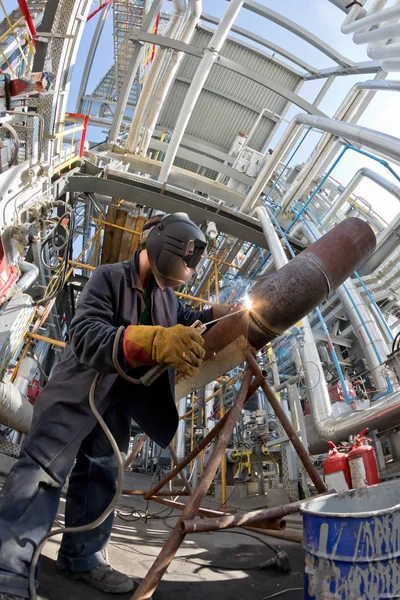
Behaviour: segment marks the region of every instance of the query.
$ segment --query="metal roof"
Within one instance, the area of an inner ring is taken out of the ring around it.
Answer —
[[[277,114],[283,114],[288,107],[289,101],[252,80],[214,64],[188,125],[186,134],[228,151],[239,131],[248,133],[261,110],[265,108]],[[290,67],[278,62],[271,56],[237,40],[230,38],[224,44],[221,55],[230,59],[271,79],[293,92],[301,81],[301,76],[294,72]],[[169,94],[159,119],[159,127],[166,130],[173,130],[177,121],[182,103],[199,62],[198,57],[186,56],[183,61],[176,80]],[[253,137],[250,145],[257,150],[261,149],[276,123],[276,118],[263,117],[258,130]],[[204,28],[198,28],[191,43],[202,48],[208,45],[212,33]],[[185,166],[182,161],[179,166],[193,169],[193,164]]]

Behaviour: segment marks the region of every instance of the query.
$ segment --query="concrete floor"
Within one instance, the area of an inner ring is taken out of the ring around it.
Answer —
[[[262,600],[266,597],[289,588],[301,588],[303,584],[303,552],[300,544],[289,542],[242,529],[236,529],[222,532],[188,535],[154,595],[154,600],[253,600]],[[128,517],[124,521],[116,516],[109,552],[110,562],[116,568],[136,578],[144,577],[167,538],[178,513],[171,514],[170,508],[164,511],[162,506],[151,503],[149,508],[150,514],[158,516],[149,520],[147,524],[140,518],[134,520]],[[39,592],[40,600],[104,600],[111,597],[93,590],[84,583],[68,580],[56,571],[55,562],[60,539],[54,538],[45,545],[41,563],[41,572]],[[282,548],[289,556],[292,569],[291,574],[282,574],[274,570],[245,570],[266,560],[275,554],[262,542],[268,542],[276,548]],[[148,476],[128,473],[124,486],[133,489],[148,489],[152,479]],[[124,497],[120,500],[124,507],[124,514],[128,514],[134,508],[144,510],[145,504],[140,497]],[[277,597],[283,600],[299,600],[303,598],[303,591],[289,591]],[[243,510],[249,510],[260,503],[260,497],[241,500]],[[62,500],[57,521],[63,522],[64,499]],[[203,504],[219,508],[210,499]],[[123,600],[130,598],[131,594],[117,596]]]

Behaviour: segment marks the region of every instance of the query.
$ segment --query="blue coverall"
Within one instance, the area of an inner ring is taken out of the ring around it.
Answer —
[[[11,471],[0,494],[0,591],[29,598],[28,585],[29,567],[36,544],[50,530],[57,512],[62,487],[72,468],[66,503],[65,521],[68,528],[93,522],[108,506],[115,492],[116,462],[110,445],[91,412],[88,400],[89,389],[97,372],[103,374],[95,393],[95,403],[123,452],[127,452],[130,434],[130,419],[134,419],[144,431],[162,447],[167,446],[175,434],[178,418],[174,401],[174,371],[170,368],[149,388],[130,384],[117,374],[112,361],[112,348],[118,327],[136,324],[145,308],[143,293],[138,274],[138,252],[129,261],[99,267],[88,281],[79,299],[76,314],[71,324],[70,341],[50,380],[36,401],[31,429],[23,445],[20,458]],[[102,551],[107,547],[114,515],[110,516],[98,529],[85,533],[64,535],[57,561],[59,568],[72,572],[83,572],[91,570],[104,562]],[[178,302],[173,289],[162,290],[155,284],[151,297],[151,319],[153,324],[168,327],[177,324],[190,325],[197,319],[206,322],[212,319],[211,309],[200,312],[187,310]],[[131,376],[140,377],[144,369],[131,370]],[[122,344],[118,355],[123,362]]]

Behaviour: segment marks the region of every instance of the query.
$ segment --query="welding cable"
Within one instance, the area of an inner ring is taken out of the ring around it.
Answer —
[[[129,382],[136,385],[141,384],[140,379],[132,378],[123,370],[121,366],[118,358],[118,354],[120,346],[120,342],[121,338],[125,331],[125,327],[123,326],[118,328],[114,341],[112,353],[112,357],[113,363],[119,375]]]
[[[68,217],[71,225],[71,212],[66,212],[60,217],[58,219],[55,225],[49,235],[45,239],[41,245],[40,258],[45,268],[51,271],[54,271],[58,269],[60,265],[58,261],[55,265],[48,264],[45,259],[44,252],[47,246],[51,245],[51,248],[55,250],[58,253],[65,249],[68,244],[69,239],[72,233],[71,226],[69,229],[64,225],[63,220]],[[60,235],[60,228],[64,229],[63,234],[65,235]],[[61,237],[61,245],[59,243]]]
[[[65,245],[62,261],[58,266],[59,267],[50,281],[42,298],[36,301],[36,304],[41,304],[49,301],[56,297],[60,294],[64,287],[66,279],[68,260],[72,254],[73,239],[73,235],[75,223],[75,217],[73,211],[70,214],[69,234],[66,247]],[[50,268],[48,264],[46,268]],[[62,219],[67,214],[66,212]]]
[[[31,600],[37,600],[35,582],[36,568],[42,550],[47,540],[56,535],[68,533],[75,533],[91,531],[99,526],[104,522],[117,506],[123,489],[124,473],[124,463],[117,442],[98,411],[95,405],[95,391],[102,374],[97,374],[91,386],[89,394],[89,402],[92,412],[101,427],[112,447],[117,462],[118,470],[115,495],[109,505],[102,514],[93,522],[82,526],[66,528],[60,528],[50,532],[43,537],[37,546],[35,550],[30,568],[29,581],[29,590]],[[116,369],[121,376],[128,381],[135,384],[140,383],[140,380],[129,377],[123,370],[118,360],[118,354],[121,337],[125,329],[122,325],[117,331],[113,344],[112,357]]]
[[[229,571],[249,571],[258,570],[263,568],[263,563],[259,563],[255,565],[245,566],[237,565],[239,566],[229,566],[227,565],[223,566],[213,563],[203,563],[192,558],[193,554],[186,556],[179,556],[175,557],[175,560],[189,563],[208,569],[215,569]],[[230,530],[217,530],[209,533],[216,533],[214,534],[224,533],[234,535],[243,535],[255,539],[263,545],[274,551],[277,554],[278,550],[266,541],[256,536],[246,532]],[[156,558],[156,555],[144,552],[136,548],[132,547],[133,551],[141,555]],[[176,528],[169,525],[165,525],[170,529],[174,529]],[[113,542],[114,547],[118,545]],[[166,516],[163,521],[167,518]]]
[[[59,528],[50,532],[43,537],[37,546],[35,550],[30,568],[29,579],[30,600],[37,600],[35,581],[36,569],[41,552],[47,540],[59,534],[80,533],[94,530],[102,524],[114,510],[117,505],[121,495],[123,487],[124,473],[124,463],[118,445],[116,441],[96,407],[95,402],[95,391],[102,374],[97,374],[92,383],[89,394],[89,402],[92,412],[111,445],[117,462],[118,472],[116,483],[116,490],[113,499],[103,513],[94,521],[88,524],[76,527],[69,527]]]

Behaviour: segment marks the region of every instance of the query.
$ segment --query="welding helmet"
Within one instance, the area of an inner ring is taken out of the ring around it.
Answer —
[[[177,287],[187,282],[193,275],[198,273],[204,265],[206,258],[206,239],[200,228],[191,221],[186,213],[175,213],[164,217],[150,229],[146,241],[146,248],[151,268],[158,285],[163,289],[167,287]]]

